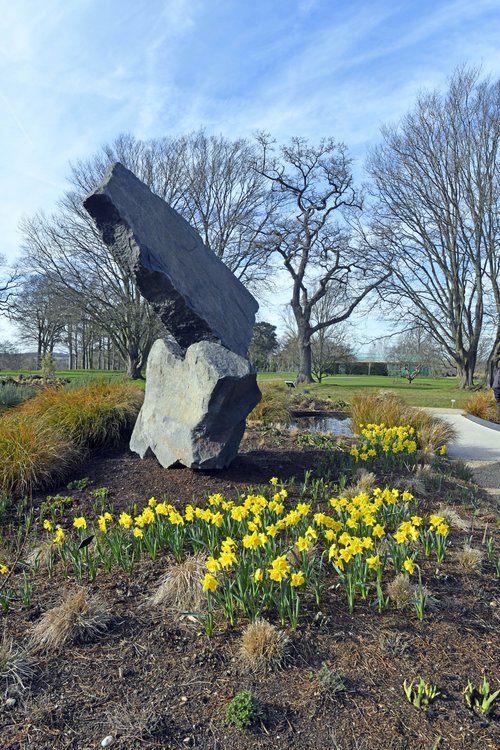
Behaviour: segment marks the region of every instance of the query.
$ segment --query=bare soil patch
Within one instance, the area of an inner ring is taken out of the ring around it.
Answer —
[[[282,668],[261,675],[246,671],[237,656],[245,620],[230,628],[221,616],[209,641],[198,622],[147,605],[148,600],[171,561],[164,555],[142,561],[130,577],[119,571],[101,572],[92,584],[82,583],[89,593],[104,600],[112,616],[106,630],[97,640],[76,642],[52,654],[28,653],[34,672],[25,689],[0,683],[0,746],[2,750],[88,750],[99,747],[104,736],[113,736],[112,749],[199,748],[206,750],[246,750],[250,747],[295,750],[442,750],[500,750],[500,700],[487,718],[470,711],[461,694],[469,679],[478,685],[486,674],[493,690],[500,688],[500,596],[494,560],[485,554],[478,570],[460,568],[456,555],[466,541],[485,551],[485,541],[492,535],[495,554],[500,554],[498,511],[495,500],[467,481],[445,473],[439,479],[426,478],[418,495],[423,511],[435,512],[442,501],[453,508],[464,522],[463,528],[452,527],[450,549],[441,565],[430,559],[424,561],[423,579],[436,601],[420,623],[413,609],[390,609],[380,614],[372,601],[358,602],[352,616],[333,574],[319,612],[311,600],[305,606],[297,631],[286,630],[291,642],[289,658]],[[216,491],[230,497],[268,483],[272,476],[295,481],[290,487],[290,500],[298,493],[305,472],[330,473],[332,484],[337,480],[342,454],[297,444],[293,436],[247,432],[239,457],[228,470],[216,473],[162,468],[153,457],[142,460],[123,447],[91,459],[73,479],[89,478],[86,488],[69,490],[64,485],[32,498],[36,508],[56,493],[74,498],[61,523],[69,528],[74,516],[91,513],[96,501],[93,490],[108,488],[107,506],[127,511],[134,502],[141,508],[152,495],[182,506]],[[32,626],[75,585],[56,570],[52,578],[38,574],[29,606],[15,600],[2,623],[4,635],[21,649],[27,647]],[[225,707],[236,694],[247,689],[254,691],[263,706],[263,716],[251,729],[241,730],[221,725]],[[423,678],[442,693],[425,712],[412,706],[404,695],[403,682]],[[401,475],[380,477],[380,485],[396,486],[405,479]],[[23,566],[20,559],[10,581],[17,584],[22,580]],[[5,519],[4,546],[12,518]]]

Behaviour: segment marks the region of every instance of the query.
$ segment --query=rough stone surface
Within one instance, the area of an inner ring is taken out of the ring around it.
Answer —
[[[85,201],[84,205],[97,224],[104,240],[117,262],[132,270],[142,294],[153,306],[170,334],[184,351],[192,344],[204,340],[219,342],[232,351],[242,356],[246,355],[258,306],[257,302],[226,266],[205,246],[197,232],[173,209],[157,196],[131,172],[119,163],[115,163],[107,172],[102,182]]]
[[[256,382],[256,376],[247,360],[213,342],[198,342],[189,347],[184,355],[180,347],[171,339],[160,339],[155,342],[148,358],[145,400],[132,435],[130,447],[143,458],[150,449],[165,469],[177,463],[196,469],[221,469],[227,467],[235,457],[245,428],[245,419],[261,398]]]

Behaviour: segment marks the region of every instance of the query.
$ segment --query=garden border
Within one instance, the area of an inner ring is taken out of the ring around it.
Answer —
[[[500,431],[500,424],[488,421],[473,415],[465,414],[464,416],[471,421],[476,423],[487,428],[491,429],[495,431]]]

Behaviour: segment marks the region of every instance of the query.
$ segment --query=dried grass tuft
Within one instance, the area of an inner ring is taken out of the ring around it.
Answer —
[[[118,703],[113,704],[104,710],[111,728],[111,734],[119,737],[123,740],[146,740],[162,732],[167,716],[164,710],[160,712],[151,701],[147,702],[140,700],[135,693],[130,696],[126,696]]]
[[[413,601],[415,593],[415,586],[410,582],[408,574],[399,573],[387,586],[387,591],[389,598],[399,610],[407,606]]]
[[[162,578],[156,591],[150,599],[150,603],[154,606],[168,606],[177,612],[200,612],[204,607],[204,596],[202,588],[202,583],[206,570],[206,556],[199,554],[187,556],[181,563],[175,563],[170,566],[167,572]]]
[[[26,561],[32,567],[38,566],[39,572],[45,572],[50,566],[50,564],[54,557],[55,553],[53,542],[49,540],[43,540],[36,544],[30,551],[27,556]]]
[[[264,672],[285,666],[291,641],[285,633],[263,619],[259,619],[247,626],[242,634],[238,655],[240,662],[245,669],[255,672]]]
[[[438,508],[438,514],[443,516],[449,525],[459,530],[464,531],[468,531],[470,528],[470,523],[461,518],[455,509],[446,504],[441,503]]]
[[[67,595],[61,604],[46,612],[34,626],[31,635],[31,642],[34,648],[50,651],[54,651],[69,643],[93,640],[104,633],[108,627],[112,618],[110,613],[105,604],[96,597],[89,596],[85,589],[81,588],[75,592]]]
[[[377,476],[372,472],[370,472],[363,468],[359,468],[354,474],[352,483],[344,489],[342,495],[348,499],[351,499],[364,491],[368,493],[377,485]]]
[[[467,570],[476,570],[480,569],[484,556],[482,550],[465,545],[462,549],[456,552],[456,559],[459,566]]]
[[[26,689],[26,684],[34,677],[34,669],[23,650],[16,648],[12,640],[7,638],[4,633],[0,645],[0,684],[3,683],[6,688],[13,687],[20,689]]]
[[[410,422],[420,434],[419,439],[419,444],[422,449],[430,452],[434,452],[451,442],[456,438],[456,432],[452,426],[443,419],[422,410],[416,410]]]

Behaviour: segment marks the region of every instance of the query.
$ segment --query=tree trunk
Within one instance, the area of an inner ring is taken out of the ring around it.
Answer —
[[[474,384],[474,362],[466,361],[460,366],[460,383],[459,388],[464,389],[471,388]]]
[[[312,372],[312,353],[310,339],[305,343],[301,340],[299,335],[299,341],[300,359],[299,370],[297,378],[298,383],[304,382],[309,383],[313,383]]]
[[[137,353],[129,352],[127,356],[127,376],[131,379],[135,380],[142,379],[141,369],[140,362],[140,357]]]

